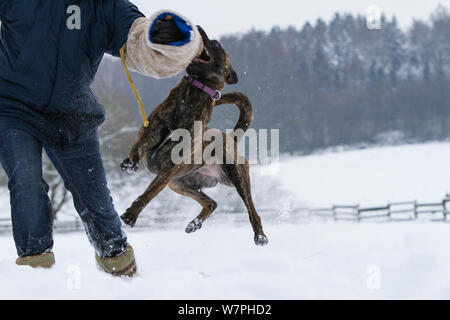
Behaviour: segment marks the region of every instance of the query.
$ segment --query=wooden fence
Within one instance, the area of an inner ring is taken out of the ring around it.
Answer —
[[[296,208],[282,209],[278,208],[257,210],[267,222],[278,223],[298,223],[309,222],[311,218],[316,218],[339,221],[352,221],[356,222],[367,221],[412,221],[424,218],[430,221],[441,222],[450,222],[450,194],[440,202],[434,203],[418,203],[417,201],[403,202],[396,202],[390,203],[384,206],[370,207],[362,207],[358,205],[336,205],[331,208],[319,209]],[[155,215],[149,214],[141,216],[134,230],[162,229],[183,227],[187,220],[186,216],[179,214]],[[248,215],[242,210],[231,209],[229,210],[222,210],[215,213],[211,220],[218,224],[226,220],[237,224],[248,223]],[[63,221],[55,221],[54,230],[57,233],[64,233],[85,231],[83,225],[79,219],[74,216],[73,220]],[[11,233],[12,227],[10,218],[0,218],[0,234]],[[286,214],[279,212],[285,210]]]
[[[136,226],[133,230],[137,231],[146,230],[155,230],[180,228],[183,229],[188,222],[189,218],[195,218],[178,213],[160,215],[149,212],[140,217]],[[293,208],[285,209],[281,208],[271,209],[266,208],[257,210],[268,223],[297,223],[301,220],[307,218],[308,214],[308,209],[304,208]],[[211,218],[211,223],[218,225],[225,223],[232,223],[238,225],[245,224],[249,224],[249,220],[248,215],[245,209],[239,210],[235,208],[217,210]],[[80,219],[74,216],[73,219],[68,219],[65,221],[55,221],[54,226],[54,233],[84,232],[84,228]],[[0,234],[6,234],[11,233],[12,227],[10,218],[0,218]],[[127,226],[126,231],[131,231]],[[286,214],[282,213],[286,210]]]
[[[83,226],[80,220],[78,219],[73,219],[73,221],[57,222],[55,223],[54,230],[58,232],[71,232],[83,230]],[[1,218],[0,221],[0,234],[5,233],[10,233],[12,230],[11,220],[8,218]]]
[[[336,205],[331,208],[310,210],[313,216],[328,219],[332,219],[336,221],[355,221],[357,222],[373,220],[398,221],[412,221],[424,218],[431,221],[440,222],[445,222],[450,221],[447,217],[450,216],[450,194],[440,202],[432,203],[418,203],[417,201],[403,202],[394,202],[383,206],[371,207],[361,207],[358,205]]]

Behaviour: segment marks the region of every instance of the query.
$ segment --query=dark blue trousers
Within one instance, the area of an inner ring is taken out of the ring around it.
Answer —
[[[8,187],[10,191],[13,231],[14,238],[18,254],[20,257],[40,254],[51,250],[53,246],[52,227],[53,227],[52,208],[48,195],[49,187],[43,178],[42,163],[42,153],[44,149],[64,181],[67,189],[72,193],[75,207],[84,225],[86,232],[91,243],[101,257],[110,257],[119,255],[125,251],[127,242],[126,235],[122,232],[120,219],[114,208],[112,199],[107,184],[99,147],[97,133],[84,140],[69,145],[62,149],[51,147],[28,132],[16,129],[11,129],[0,132],[0,161],[9,179]]]

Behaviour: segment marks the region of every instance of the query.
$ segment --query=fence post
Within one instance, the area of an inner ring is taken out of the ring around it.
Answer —
[[[75,221],[75,227],[77,231],[80,229],[81,229],[80,221],[77,219]]]
[[[447,214],[448,216],[447,207],[447,203],[449,203],[450,201],[450,197],[449,197],[450,195],[448,194],[447,193],[446,199],[443,200],[443,210],[444,218],[444,222],[447,221]]]
[[[417,220],[418,218],[418,206],[417,201],[414,201],[414,219]]]

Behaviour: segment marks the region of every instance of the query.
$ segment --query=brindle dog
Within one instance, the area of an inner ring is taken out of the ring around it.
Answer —
[[[183,78],[177,87],[172,90],[168,98],[159,106],[155,109],[148,119],[151,125],[147,128],[142,127],[137,140],[132,148],[129,158],[124,161],[121,166],[123,170],[137,170],[140,160],[145,158],[148,169],[157,176],[145,192],[132,205],[121,218],[127,225],[134,226],[142,210],[164,189],[168,186],[175,192],[193,199],[199,203],[203,208],[199,216],[187,226],[186,232],[191,233],[199,230],[204,222],[217,208],[217,203],[200,190],[215,187],[219,184],[234,186],[247,207],[250,219],[255,235],[254,240],[257,245],[263,246],[268,244],[268,240],[263,231],[261,220],[256,210],[252,199],[248,161],[239,155],[237,149],[237,139],[232,141],[233,148],[226,148],[226,137],[224,133],[224,158],[222,164],[187,164],[175,165],[171,157],[173,148],[179,143],[171,141],[170,136],[173,131],[180,128],[188,130],[193,138],[194,121],[201,121],[203,131],[208,130],[207,125],[210,121],[214,108],[221,105],[234,104],[239,108],[241,114],[235,130],[241,129],[245,132],[249,127],[253,117],[253,109],[249,100],[243,93],[232,93],[223,95],[219,101],[215,101],[206,93],[190,84],[187,79]],[[187,70],[189,75],[213,89],[221,91],[228,84],[232,85],[238,82],[237,74],[233,69],[226,52],[216,40],[210,40],[202,28],[198,27],[204,43],[204,49],[201,55],[193,61]],[[235,160],[234,164],[226,164],[227,152]],[[202,145],[203,151],[207,145],[204,141]],[[239,158],[243,162],[236,162]]]

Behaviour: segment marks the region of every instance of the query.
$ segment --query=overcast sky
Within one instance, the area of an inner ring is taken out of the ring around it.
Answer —
[[[396,15],[401,26],[405,27],[411,24],[413,18],[427,19],[440,3],[450,9],[450,0],[315,0],[311,1],[293,0],[221,0],[217,1],[211,0],[166,0],[162,1],[152,0],[132,0],[147,16],[158,9],[171,9],[183,14],[206,29],[211,36],[216,37],[225,34],[247,31],[253,27],[257,29],[268,30],[275,25],[283,27],[293,25],[299,28],[307,21],[313,22],[319,17],[328,20],[333,17],[334,12],[349,13],[358,13],[365,14],[367,8],[371,5],[377,5],[389,16]]]

